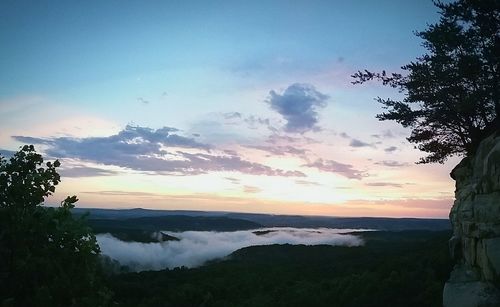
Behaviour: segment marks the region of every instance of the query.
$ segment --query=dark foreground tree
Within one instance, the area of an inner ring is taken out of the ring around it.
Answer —
[[[61,179],[56,170],[60,164],[57,160],[53,163],[47,162],[46,167],[42,167],[43,161],[42,156],[36,153],[32,145],[23,148],[8,160],[0,156],[0,298],[0,305],[5,306],[104,306],[109,299],[109,291],[102,285],[99,273],[99,247],[94,236],[82,218],[74,219],[70,211],[77,200],[76,196],[68,197],[62,202],[60,208],[50,208],[42,206],[45,198],[52,194]]]
[[[356,84],[375,79],[386,85],[399,89],[404,95],[404,99],[399,101],[377,98],[387,111],[376,116],[381,120],[392,120],[412,129],[409,142],[417,144],[417,148],[430,154],[419,161],[421,163],[444,162],[448,157],[459,154],[473,154],[481,140],[495,131],[500,130],[500,74],[499,70],[500,48],[500,0],[459,0],[453,3],[445,4],[440,2],[434,3],[440,10],[441,17],[438,23],[430,26],[424,31],[415,33],[424,40],[423,45],[428,52],[402,68],[406,74],[380,72],[359,71],[353,75]]]

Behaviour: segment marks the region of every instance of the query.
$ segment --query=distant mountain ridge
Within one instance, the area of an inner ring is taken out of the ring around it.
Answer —
[[[131,218],[119,219],[97,219],[89,218],[90,225],[98,232],[102,229],[118,229],[125,230],[138,229],[146,231],[151,231],[166,230],[178,232],[185,231],[229,231],[255,229],[262,227],[260,224],[250,221],[242,219],[224,217],[200,216],[170,215],[168,216],[155,216]]]
[[[130,209],[121,209],[75,208],[73,214],[80,215],[88,212],[91,225],[98,226],[113,225],[117,227],[126,228],[132,225],[142,225],[148,230],[175,230],[181,231],[190,230],[210,230],[219,231],[244,230],[262,227],[285,227],[312,228],[323,227],[327,228],[356,229],[360,228],[389,231],[418,230],[429,230],[436,231],[452,229],[449,220],[443,219],[397,218],[375,217],[338,217],[316,216],[282,215],[212,211],[177,210],[154,210],[138,208]],[[158,227],[168,227],[163,229]]]
[[[108,233],[123,241],[133,241],[145,243],[160,242],[165,240],[165,235],[160,231],[170,231],[174,232],[191,231],[232,231],[257,229],[263,227],[260,224],[247,220],[235,218],[230,218],[222,216],[199,216],[177,215],[147,216],[136,217],[130,218],[131,214],[128,212],[121,217],[117,214],[113,215],[113,218],[106,218],[96,215],[99,218],[92,218],[92,212],[89,217],[88,223],[95,233]],[[170,239],[176,239],[175,237],[171,237]]]

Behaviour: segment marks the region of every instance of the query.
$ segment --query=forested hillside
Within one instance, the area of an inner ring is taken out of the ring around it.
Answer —
[[[115,275],[110,277],[110,286],[115,293],[115,300],[121,306],[350,306],[406,306],[441,306],[441,295],[444,282],[449,276],[451,266],[446,243],[449,237],[449,232],[404,231],[406,232],[369,232],[362,234],[367,244],[361,247],[347,247],[288,245],[256,246],[239,250],[223,260],[193,269],[180,268],[172,270],[142,272]]]

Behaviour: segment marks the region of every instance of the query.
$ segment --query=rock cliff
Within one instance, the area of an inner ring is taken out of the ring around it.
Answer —
[[[451,173],[452,178],[456,181],[455,201],[450,213],[450,218],[453,228],[453,235],[450,241],[450,252],[456,264],[444,289],[443,298],[443,303],[445,307],[475,306],[479,307],[500,306],[500,133],[498,132],[482,141],[475,155],[464,159],[455,167]]]

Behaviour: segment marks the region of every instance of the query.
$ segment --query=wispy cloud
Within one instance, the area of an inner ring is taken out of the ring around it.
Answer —
[[[253,129],[257,129],[261,126],[265,127],[269,130],[273,132],[277,132],[279,130],[278,129],[274,127],[269,118],[262,118],[257,116],[251,115],[246,117],[242,120],[248,125],[248,128]]]
[[[299,171],[287,171],[279,169],[275,169],[265,165],[244,160],[238,156],[230,155],[212,155],[199,153],[195,154],[182,152],[178,152],[181,156],[187,160],[178,161],[183,171],[193,174],[205,173],[209,171],[235,171],[249,174],[258,175],[294,177],[305,177],[305,174]]]
[[[341,175],[350,179],[361,179],[367,176],[367,173],[363,171],[355,169],[353,165],[341,163],[333,160],[329,160],[317,159],[316,161],[303,165],[307,167],[316,168],[321,171],[335,173]]]
[[[241,180],[237,178],[231,177],[225,177],[223,178],[229,181],[233,184],[240,184]]]
[[[212,112],[207,114],[200,119],[191,123],[189,130],[192,135],[202,133],[203,139],[216,144],[227,143],[242,143],[254,140],[256,135],[262,134],[263,135],[270,132],[274,134],[280,130],[276,127],[282,126],[282,120],[268,118],[255,115],[247,115],[240,112],[232,111],[234,112]]]
[[[372,134],[371,136],[378,139],[387,139],[396,138],[396,135],[390,130],[385,130],[378,134]]]
[[[343,132],[339,133],[339,136],[345,139],[349,139],[350,141],[349,146],[352,147],[356,148],[365,147],[375,147],[375,145],[374,144],[363,141],[360,140],[352,137],[348,134],[346,132]]]
[[[381,165],[389,167],[406,167],[410,165],[409,163],[405,162],[401,162],[393,160],[385,160],[377,162],[374,164]]]
[[[365,183],[366,186],[381,187],[387,187],[402,188],[403,186],[403,185],[398,183],[382,182],[373,182],[369,183]]]
[[[157,196],[161,196],[161,195],[153,193],[143,192],[131,191],[126,191],[112,190],[108,191],[83,191],[79,193],[96,195],[113,196],[142,196],[146,197]]]
[[[249,186],[247,185],[243,187],[243,191],[246,193],[258,193],[262,191],[263,190],[259,188],[254,186]]]
[[[8,150],[0,149],[0,155],[4,157],[5,158],[9,158],[13,156],[13,155],[17,152]]]
[[[360,147],[372,147],[375,145],[370,144],[357,139],[351,139],[351,141],[349,145],[351,147],[359,148]]]
[[[305,180],[295,180],[295,183],[300,185],[309,186],[320,186],[323,185],[317,182]]]
[[[137,100],[143,104],[148,104],[151,102],[141,97],[138,97]]]
[[[26,144],[35,144],[52,145],[53,143],[54,142],[50,139],[39,138],[35,137],[25,136],[12,136],[12,138],[19,142]]]
[[[247,128],[255,130],[260,128],[264,127],[273,132],[277,132],[279,130],[272,125],[271,119],[258,116],[254,115],[245,115],[239,112],[227,112],[220,114],[222,117],[226,124],[246,124]]]
[[[313,130],[318,130],[318,109],[326,106],[329,96],[326,95],[316,90],[313,85],[296,83],[289,86],[284,92],[280,94],[273,90],[270,91],[270,95],[267,101],[273,110],[279,113],[286,120],[285,131],[290,132],[301,133]]]
[[[398,150],[398,147],[394,146],[391,146],[384,149],[384,151],[388,153],[392,153]]]
[[[281,146],[253,145],[247,145],[244,147],[251,148],[252,148],[268,152],[274,155],[282,156],[283,155],[290,155],[303,156],[306,154],[307,150],[288,145],[286,146]]]
[[[222,117],[225,119],[236,119],[234,118],[240,119],[242,118],[242,114],[239,112],[225,112],[227,113],[222,113]]]
[[[100,168],[91,167],[83,166],[74,166],[76,167],[65,168],[59,169],[58,172],[62,177],[89,177],[108,176],[115,175],[119,173],[117,172]]]
[[[302,135],[299,136],[301,137],[293,137],[288,135],[272,134],[270,135],[269,135],[265,142],[271,144],[277,145],[278,144],[302,143],[309,144],[317,144],[321,143],[321,141]]]

